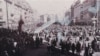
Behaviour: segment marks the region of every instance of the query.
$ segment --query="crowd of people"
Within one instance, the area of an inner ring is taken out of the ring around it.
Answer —
[[[43,43],[47,44],[47,49],[49,54],[59,54],[57,55],[63,54],[68,55],[72,54],[70,55],[86,56],[93,56],[93,53],[100,51],[100,47],[99,34],[96,33],[98,33],[96,30],[94,35],[94,30],[92,28],[88,27],[58,27],[51,29],[47,28],[47,29],[40,32],[39,33],[29,34],[25,32],[20,32],[16,30],[4,29],[5,28],[0,29],[0,56],[22,56],[22,53],[29,48],[34,49],[34,48],[36,49],[40,47]],[[98,34],[98,39],[97,37]]]
[[[14,30],[6,29],[2,28],[1,30],[0,28],[0,56],[22,56],[23,52],[24,54],[26,50],[30,48],[32,49],[36,48],[35,49],[39,47],[42,43],[42,39],[37,37],[36,40],[34,40],[33,35],[34,34],[29,34],[25,32],[19,32],[18,30]]]
[[[45,35],[45,40],[47,40],[48,44],[47,48],[49,53],[55,53],[68,54],[66,55],[71,54],[81,56],[93,56],[93,53],[99,51],[100,51],[99,49],[100,49],[99,43],[100,44],[99,40],[97,39],[97,35],[98,35],[99,38],[99,34],[98,34],[95,34],[99,32],[95,32],[95,33],[94,35],[94,30],[92,28],[88,27],[83,27],[85,28],[81,27],[74,27],[67,29],[69,28],[64,28],[60,27],[62,28],[58,30],[60,31],[55,30],[58,28],[54,28],[53,30],[47,29],[48,30],[44,31],[46,36]]]

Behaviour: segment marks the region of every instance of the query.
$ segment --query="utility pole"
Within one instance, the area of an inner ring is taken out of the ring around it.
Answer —
[[[9,24],[8,13],[8,7],[7,0],[5,0],[6,2],[6,9],[7,21],[7,26],[9,30]]]
[[[98,27],[98,23],[99,21],[98,22],[99,18],[99,0],[96,1],[97,9],[97,25]]]

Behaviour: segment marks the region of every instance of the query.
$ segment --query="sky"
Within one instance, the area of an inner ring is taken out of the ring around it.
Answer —
[[[57,14],[59,16],[64,16],[65,12],[70,9],[70,6],[77,0],[26,0],[30,5],[32,8],[33,9],[37,11],[40,15],[45,14]],[[80,0],[82,1],[84,0]]]

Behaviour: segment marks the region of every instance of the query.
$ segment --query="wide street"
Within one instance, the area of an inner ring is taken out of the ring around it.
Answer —
[[[43,45],[37,49],[29,49],[25,52],[26,53],[22,55],[24,56],[48,56],[47,53],[47,51],[46,46]]]
[[[25,56],[58,56],[57,53],[52,54],[48,53],[47,48],[47,46],[46,45],[42,45],[42,46],[36,49],[27,49],[27,51],[24,51],[26,52],[22,55]],[[79,55],[74,55],[70,53],[69,55],[67,54],[63,54],[59,53],[59,56],[77,56]]]

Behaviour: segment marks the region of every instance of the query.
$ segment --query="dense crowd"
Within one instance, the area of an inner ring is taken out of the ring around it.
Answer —
[[[47,29],[45,32],[44,30],[46,37],[45,35],[45,39],[46,39],[48,43],[48,47],[47,48],[49,53],[55,53],[68,54],[66,55],[70,54],[74,54],[73,55],[75,54],[79,56],[93,56],[93,53],[96,52],[100,51],[100,42],[98,37],[100,37],[99,35],[99,31],[98,33],[96,30],[94,35],[94,30],[92,28],[88,27],[83,27],[85,28],[79,27],[73,27],[68,29],[66,28],[61,28],[58,32],[56,29],[58,28],[54,28],[54,29],[50,31],[50,28],[48,32]]]
[[[85,28],[81,27],[57,27],[52,29],[48,28],[38,33],[30,34],[29,34],[25,32],[20,32],[17,30],[3,29],[5,28],[0,29],[0,56],[22,56],[22,55],[26,50],[30,48],[32,49],[36,49],[40,47],[43,43],[47,44],[47,49],[49,54],[58,54],[58,55],[62,54],[69,55],[71,54],[73,56],[73,55],[84,56],[93,56],[93,53],[100,51],[100,41],[99,37],[100,37],[99,31],[95,31],[95,35],[94,32],[94,30],[92,28],[88,27],[83,27]]]
[[[26,50],[29,48],[34,49],[34,48],[38,48],[42,43],[42,39],[37,37],[35,41],[33,38],[33,34],[28,34],[25,32],[19,32],[16,30],[11,30],[2,28],[1,30],[0,28],[0,56],[22,56],[22,55],[25,51]]]

